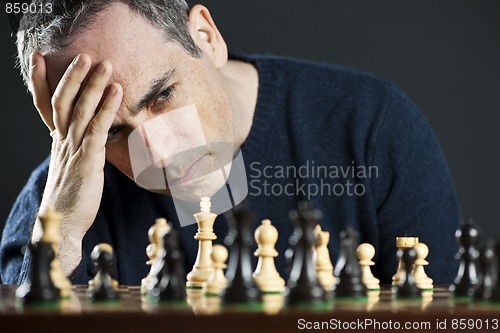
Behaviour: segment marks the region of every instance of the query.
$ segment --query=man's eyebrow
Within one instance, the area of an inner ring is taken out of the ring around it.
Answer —
[[[134,117],[153,99],[160,94],[170,80],[174,77],[177,72],[177,68],[173,67],[161,77],[153,81],[148,92],[143,96],[135,107],[130,110],[130,117]]]

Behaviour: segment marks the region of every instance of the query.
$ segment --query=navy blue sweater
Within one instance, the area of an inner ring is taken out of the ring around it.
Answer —
[[[338,256],[340,231],[350,226],[358,230],[361,242],[369,242],[376,247],[374,274],[388,284],[397,267],[395,236],[417,236],[430,248],[428,274],[437,283],[451,283],[457,269],[454,233],[459,225],[459,211],[448,168],[439,146],[427,122],[414,104],[392,84],[365,74],[338,66],[311,63],[270,56],[250,56],[239,59],[256,64],[259,74],[259,94],[251,131],[242,149],[249,185],[249,202],[258,215],[254,228],[262,218],[270,218],[279,231],[277,267],[282,274],[286,271],[284,255],[293,228],[287,214],[300,200],[309,199],[323,212],[322,228],[332,233],[329,247],[334,264]],[[83,259],[72,279],[73,283],[86,283],[92,276],[92,265],[88,255],[97,243],[106,242],[114,247],[117,260],[115,275],[122,284],[137,285],[149,270],[145,249],[148,244],[147,231],[157,217],[165,216],[179,228],[188,270],[194,262],[198,243],[193,239],[197,225],[180,228],[171,198],[151,193],[140,188],[111,165],[106,165],[103,197],[97,218],[83,240]],[[48,164],[47,159],[34,172],[15,203],[4,230],[0,251],[1,272],[4,283],[20,283],[27,279],[31,258],[25,249],[37,212],[47,176]],[[223,216],[219,216],[214,224],[219,243],[227,233],[227,225]]]

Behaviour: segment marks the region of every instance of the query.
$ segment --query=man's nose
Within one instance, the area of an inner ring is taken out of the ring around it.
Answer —
[[[141,125],[140,127],[146,148],[149,152],[151,161],[151,164],[159,168],[164,168],[169,161],[169,158],[176,154],[178,151],[178,139],[174,132],[166,128],[163,129],[152,126]]]
[[[159,168],[168,168],[172,175],[180,175],[182,170],[175,170],[175,168],[182,168],[184,165],[173,165],[183,163],[170,163],[175,158],[180,162],[184,160],[178,156],[189,155],[195,148],[206,146],[207,143],[195,105],[191,105],[185,107],[164,113],[148,120],[137,126],[132,132],[129,137],[129,151],[134,174],[135,176],[137,170],[139,173],[152,166]]]
[[[147,169],[149,173],[153,172],[163,175],[165,171],[163,169],[168,169],[170,173],[181,172],[181,170],[171,170],[176,167],[171,162],[178,149],[178,144],[177,137],[174,132],[167,129],[162,130],[141,124],[135,128],[129,137],[129,151],[134,177],[140,174]]]

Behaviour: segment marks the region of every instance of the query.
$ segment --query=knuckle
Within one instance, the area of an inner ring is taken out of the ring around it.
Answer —
[[[60,81],[60,84],[63,86],[68,85],[71,81],[71,75],[72,77],[71,73],[66,73],[68,74],[64,74]]]
[[[103,131],[103,128],[99,122],[93,121],[89,124],[88,131],[90,135],[93,135],[104,132]]]
[[[78,103],[77,103],[74,108],[73,113],[73,120],[75,121],[79,121],[83,119],[85,114],[85,111],[83,107]]]
[[[102,61],[103,64],[106,68],[106,70],[112,70],[113,68],[113,66],[111,62],[105,59],[105,60]]]
[[[64,91],[68,85],[73,85],[75,81],[76,84],[76,79],[78,75],[78,73],[76,73],[73,71],[68,71],[70,72],[66,72],[61,78],[56,89],[56,91]]]
[[[109,112],[112,108],[112,107],[109,100],[105,100],[102,104],[99,110],[99,113],[105,114]]]

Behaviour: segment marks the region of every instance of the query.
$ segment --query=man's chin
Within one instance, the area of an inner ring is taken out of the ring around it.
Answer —
[[[213,180],[209,182],[208,179],[203,179],[195,182],[187,182],[182,184],[178,184],[173,186],[166,189],[150,189],[151,192],[159,194],[171,196],[174,200],[177,199],[184,201],[191,202],[199,202],[201,197],[211,197],[224,186],[225,182],[218,182]]]
[[[206,191],[202,191],[201,189],[193,188],[187,188],[180,190],[174,190],[175,195],[172,195],[172,191],[169,189],[160,189],[156,190],[151,188],[149,191],[154,193],[169,196],[171,196],[174,200],[177,199],[188,202],[199,202],[201,197],[205,197],[206,196],[210,197],[213,195],[208,195]]]

